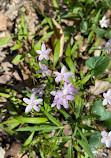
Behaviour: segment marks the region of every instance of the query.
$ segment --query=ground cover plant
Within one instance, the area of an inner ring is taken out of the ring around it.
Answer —
[[[111,63],[110,59],[111,47],[111,26],[110,22],[111,16],[111,4],[110,0],[102,0],[98,1],[94,0],[80,0],[76,1],[70,0],[66,0],[59,2],[55,0],[51,0],[54,10],[54,15],[43,12],[41,8],[37,6],[35,1],[31,1],[30,5],[34,8],[41,18],[40,25],[34,34],[30,34],[25,17],[27,13],[27,9],[24,7],[20,9],[21,19],[20,17],[20,22],[17,26],[17,31],[13,33],[8,37],[0,38],[0,46],[2,46],[13,40],[14,44],[11,48],[12,53],[16,53],[11,63],[16,66],[22,62],[28,69],[30,73],[30,81],[23,89],[21,86],[19,91],[9,86],[0,86],[0,92],[1,100],[6,97],[6,111],[1,107],[1,116],[4,116],[3,122],[0,124],[0,128],[16,139],[22,141],[22,147],[19,153],[24,153],[28,152],[30,158],[38,157],[43,158],[83,158],[108,157],[111,145],[111,112],[110,108],[111,104]],[[35,151],[36,157],[34,154]]]

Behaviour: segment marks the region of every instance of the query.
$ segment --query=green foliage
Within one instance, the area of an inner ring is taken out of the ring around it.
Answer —
[[[13,64],[21,62],[25,60],[25,56],[27,55],[24,54],[18,54],[13,60],[12,62]]]
[[[108,66],[110,58],[109,60],[109,58],[104,56],[105,57],[91,57],[86,61],[86,65],[91,68],[91,74],[95,76],[97,76],[101,74],[105,71]]]
[[[54,55],[53,67],[55,68],[55,67],[57,63],[59,58],[60,48],[60,41],[59,38],[55,44]]]
[[[0,46],[2,46],[8,43],[11,39],[11,37],[2,37],[4,38],[0,38]]]

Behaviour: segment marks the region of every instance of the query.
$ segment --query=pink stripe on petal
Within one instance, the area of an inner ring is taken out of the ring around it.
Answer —
[[[49,57],[46,55],[44,55],[44,58],[47,60],[49,60]]]
[[[23,100],[26,104],[30,104],[30,99],[26,98],[23,98]]]
[[[102,138],[101,141],[101,143],[105,143],[106,142],[106,138]]]
[[[74,100],[74,96],[71,95],[67,95],[66,98],[68,100]]]
[[[39,112],[40,110],[40,108],[38,106],[34,105],[33,108],[35,111]]]
[[[41,54],[43,52],[40,50],[36,50],[36,53]]]
[[[42,44],[41,49],[43,52],[44,50],[45,52],[46,48],[45,44]]]
[[[30,105],[28,105],[25,110],[25,113],[27,113],[31,111],[32,110],[32,106]]]
[[[44,100],[42,99],[37,99],[37,101],[36,99],[34,103],[36,104],[36,105],[42,102]]]
[[[30,99],[32,103],[34,100],[35,102],[35,94],[32,94]]]
[[[64,65],[61,70],[61,74],[64,74],[66,71],[66,67]]]
[[[39,58],[40,61],[44,58],[43,55],[40,55]]]
[[[48,49],[44,52],[47,54],[51,52],[52,50],[53,49]]]

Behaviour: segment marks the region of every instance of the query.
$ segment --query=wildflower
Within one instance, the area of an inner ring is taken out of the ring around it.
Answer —
[[[102,103],[103,103],[104,107],[108,102],[111,106],[111,90],[108,90],[107,93],[103,93],[103,97],[105,98]]]
[[[111,147],[111,130],[108,134],[106,131],[102,131],[101,134],[101,136],[104,138],[101,139],[101,143],[105,143],[108,148]]]
[[[54,99],[52,105],[51,103],[51,107],[54,107],[56,105],[58,110],[59,108],[60,110],[62,104],[64,106],[64,108],[68,108],[69,106],[69,105],[68,101],[71,100],[71,101],[74,100],[75,96],[74,98],[76,90],[75,89],[72,84],[73,83],[68,84],[65,82],[64,81],[64,85],[61,89],[61,90],[56,91],[58,92],[54,91],[51,91],[50,94],[54,96]]]
[[[109,41],[105,43],[105,47],[104,47],[103,51],[107,51],[108,55],[109,54],[111,53],[111,39],[109,40],[107,40]]]
[[[102,18],[103,19],[99,21],[101,28],[105,28],[103,27],[107,28],[108,27],[107,22],[109,22],[109,20],[107,20],[105,16]]]
[[[26,90],[33,93],[38,95],[38,96],[42,97],[45,92],[44,88],[46,87],[46,84],[42,84],[44,85],[40,85],[39,88],[34,88],[31,90],[30,88],[26,87]]]
[[[39,65],[42,70],[39,70],[35,72],[38,73],[42,73],[42,76],[45,77],[46,75],[46,74],[50,76],[51,76],[51,74],[48,69],[48,66],[43,65],[40,61],[39,64]]]
[[[47,49],[46,51],[46,47],[44,43],[43,45],[42,43],[41,50],[37,50],[36,53],[40,54],[39,58],[40,62],[44,57],[46,60],[49,60],[48,54],[51,52],[51,49]]]
[[[68,78],[74,75],[73,74],[72,72],[66,72],[66,67],[64,65],[61,70],[61,73],[57,72],[54,72],[54,73],[57,77],[55,79],[56,82],[59,82],[63,80],[68,83],[69,83],[69,82]]]
[[[39,112],[40,110],[38,106],[36,106],[44,100],[40,98],[35,100],[35,94],[32,94],[30,98],[31,99],[25,98],[23,98],[23,101],[28,105],[25,110],[25,113],[27,113],[31,111],[32,109],[32,107],[35,111]]]

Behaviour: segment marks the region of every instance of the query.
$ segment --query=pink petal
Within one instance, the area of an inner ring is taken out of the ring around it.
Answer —
[[[49,60],[49,57],[46,55],[44,55],[44,58],[47,60]]]
[[[64,65],[61,70],[61,74],[64,74],[66,71],[66,67]]]
[[[44,69],[44,65],[40,62],[39,61],[39,65],[41,69]]]
[[[71,72],[67,72],[63,75],[68,78],[73,76],[73,73]]]
[[[23,98],[23,100],[26,104],[30,104],[30,99],[26,98]]]
[[[42,73],[43,71],[44,70],[40,70],[36,71],[36,73]]]
[[[55,91],[51,91],[50,94],[54,96],[58,93]]]
[[[35,102],[35,94],[32,94],[30,99],[32,103],[34,100]]]
[[[59,76],[55,78],[55,81],[58,82],[62,81],[61,76]]]
[[[46,71],[46,74],[50,76],[51,76],[51,73],[48,71]]]
[[[40,61],[44,58],[43,55],[40,55],[39,58]]]
[[[46,77],[46,74],[44,70],[42,73],[43,78],[44,77]]]
[[[102,137],[106,137],[107,136],[107,132],[106,131],[102,131],[101,134]]]
[[[68,108],[69,107],[68,100],[64,99],[63,100],[63,104],[64,108]]]
[[[53,107],[57,104],[55,103],[53,103],[52,102],[51,107]]]
[[[111,90],[108,90],[107,92],[107,96],[111,96]]]
[[[55,71],[53,72],[57,77],[60,76],[60,73]]]
[[[46,51],[46,47],[45,44],[42,44],[41,49],[42,51]]]
[[[47,54],[51,52],[52,50],[53,49],[48,49],[44,52]]]
[[[41,54],[43,52],[40,50],[36,50],[36,53]]]
[[[111,104],[111,100],[108,99],[108,102],[110,106]]]
[[[106,98],[107,96],[107,94],[105,93],[103,93],[103,97]]]
[[[69,81],[67,77],[64,77],[63,80],[68,83],[69,83]]]
[[[111,130],[108,134],[109,137],[111,137]]]
[[[111,147],[111,141],[107,139],[106,140],[106,145],[108,148]]]
[[[104,107],[106,104],[107,106],[107,99],[104,99],[102,103]]]
[[[101,139],[101,143],[105,143],[106,142],[106,138],[105,137]]]
[[[74,96],[71,95],[67,95],[66,98],[68,100],[74,100]]]
[[[61,109],[61,105],[59,104],[57,104],[57,109],[60,110]]]
[[[39,112],[40,110],[40,108],[38,106],[34,105],[33,108],[35,111]]]
[[[36,104],[36,105],[42,102],[44,100],[42,99],[37,99],[37,101],[36,99],[34,103]]]
[[[25,110],[25,113],[27,113],[31,111],[32,110],[32,106],[30,105],[28,105]]]

